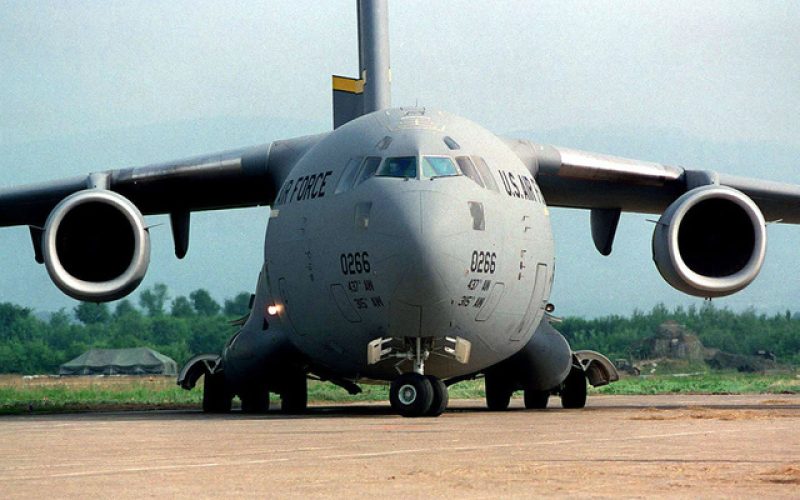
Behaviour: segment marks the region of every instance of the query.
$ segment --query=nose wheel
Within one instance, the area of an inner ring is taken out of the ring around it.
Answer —
[[[440,379],[432,376],[426,376],[416,373],[407,373],[401,375],[393,381],[390,387],[390,402],[392,407],[396,412],[405,417],[439,416],[447,406],[449,399],[447,387]]]

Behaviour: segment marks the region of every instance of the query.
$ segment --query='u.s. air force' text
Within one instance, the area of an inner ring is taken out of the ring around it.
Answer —
[[[332,171],[328,171],[302,176],[296,179],[291,179],[286,182],[280,192],[276,200],[275,205],[282,205],[287,203],[296,202],[324,197],[326,193],[327,181],[329,176],[332,175]]]
[[[514,197],[543,203],[543,198],[537,184],[533,178],[522,175],[516,175],[511,172],[501,170],[499,171],[504,188],[507,195]]]

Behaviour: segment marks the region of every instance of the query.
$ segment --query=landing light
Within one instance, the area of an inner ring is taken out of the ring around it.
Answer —
[[[267,314],[271,316],[273,316],[277,315],[279,311],[279,307],[278,306],[273,304],[274,305],[269,305],[266,310]]]

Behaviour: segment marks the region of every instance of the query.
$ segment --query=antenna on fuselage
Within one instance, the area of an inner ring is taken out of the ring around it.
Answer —
[[[391,73],[389,59],[388,20],[388,0],[357,0],[359,57],[359,79],[333,75],[333,116],[334,128],[365,114],[391,107]]]

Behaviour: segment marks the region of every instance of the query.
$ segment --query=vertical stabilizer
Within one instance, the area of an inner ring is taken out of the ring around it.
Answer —
[[[358,12],[359,78],[351,78],[333,75],[333,108],[334,128],[364,114],[391,107],[391,72],[389,62],[388,19],[388,0],[357,0]]]

